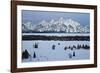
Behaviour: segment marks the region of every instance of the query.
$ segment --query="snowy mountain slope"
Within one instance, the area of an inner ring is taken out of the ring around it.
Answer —
[[[65,19],[62,17],[61,16],[58,20],[50,19],[52,20],[48,22],[44,20],[40,22],[37,24],[33,24],[30,22],[24,23],[22,27],[22,31],[25,32],[25,31],[34,32],[58,32],[71,33],[72,31],[72,33],[76,32],[76,33],[81,32],[85,33],[83,32],[91,32],[89,30],[89,26],[83,26],[78,22],[74,20],[70,19],[72,18]]]

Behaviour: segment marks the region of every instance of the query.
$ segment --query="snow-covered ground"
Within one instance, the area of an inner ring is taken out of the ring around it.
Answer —
[[[22,33],[22,35],[39,35],[52,36],[90,36],[90,34],[88,33]]]
[[[90,57],[90,49],[84,49],[80,48],[82,49],[77,49],[73,48],[73,50],[69,49],[64,50],[66,49],[64,49],[66,45],[67,47],[70,46],[70,47],[74,45],[77,46],[78,44],[83,45],[83,44],[86,45],[90,45],[90,42],[88,41],[45,41],[37,40],[39,41],[35,40],[37,41],[33,40],[35,41],[22,41],[22,51],[25,51],[26,48],[29,53],[30,55],[31,56],[27,59],[23,59],[22,62],[37,62],[41,61],[39,62],[44,61],[54,61],[69,60],[74,60],[89,59]],[[36,42],[38,44],[38,48],[35,48],[34,45]],[[35,51],[36,57],[37,58],[33,58],[33,55]],[[52,45],[55,45],[55,49],[52,49]],[[73,54],[75,51],[75,56],[73,56]]]

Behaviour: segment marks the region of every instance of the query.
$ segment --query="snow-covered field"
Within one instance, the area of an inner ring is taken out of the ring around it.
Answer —
[[[52,36],[90,36],[90,34],[88,33],[22,33],[22,35],[39,35]]]
[[[37,41],[33,40],[35,41],[22,41],[22,52],[26,50],[25,49],[27,50],[30,55],[29,58],[25,59],[22,59],[22,62],[37,62],[41,61],[39,62],[44,61],[54,61],[69,60],[76,60],[89,59],[90,57],[90,49],[82,49],[84,48],[76,49],[78,48],[69,49],[69,45],[71,48],[73,45],[76,46],[79,44],[80,45],[84,45],[82,44],[86,45],[90,45],[90,41],[49,41],[35,40]],[[36,44],[38,44],[38,47],[36,48],[33,46]],[[53,47],[52,49],[52,45],[55,45],[54,49]],[[64,49],[66,46],[67,48],[66,50]],[[34,55],[35,52],[35,58],[33,57]]]

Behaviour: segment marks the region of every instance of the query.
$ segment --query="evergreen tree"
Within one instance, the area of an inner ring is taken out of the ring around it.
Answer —
[[[35,43],[34,48],[38,48],[38,43]]]
[[[73,47],[71,47],[71,50],[73,50]]]
[[[84,49],[90,49],[90,46],[89,45],[85,45]]]
[[[90,46],[88,44],[88,49],[90,49]]]
[[[73,45],[73,48],[76,49],[76,47],[77,46]]]
[[[67,50],[67,47],[65,45],[64,50]]]
[[[71,48],[69,45],[69,50]]]
[[[55,50],[55,45],[52,45],[52,49]]]
[[[36,58],[36,53],[34,51],[33,58]]]
[[[72,59],[72,54],[71,53],[68,54],[70,59],[71,57]]]
[[[60,45],[60,43],[57,44]]]
[[[27,50],[26,50],[22,52],[22,59],[28,59],[30,55],[29,54]]]
[[[85,47],[84,43],[82,46],[83,50]]]
[[[82,46],[78,44],[77,47],[77,49],[80,49],[81,47]]]
[[[73,56],[75,56],[75,50],[73,53]]]

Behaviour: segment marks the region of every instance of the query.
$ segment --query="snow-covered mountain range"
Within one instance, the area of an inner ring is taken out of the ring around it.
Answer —
[[[83,26],[78,22],[70,18],[66,19],[65,19],[62,17],[61,16],[58,20],[50,19],[52,20],[48,22],[44,20],[38,23],[39,24],[34,24],[31,22],[27,22],[23,24],[22,25],[22,32],[49,32],[47,33],[51,32],[54,33],[52,32],[57,33],[61,32],[68,33],[72,33],[70,32],[75,33],[75,32],[78,33],[85,33],[90,32],[90,30],[89,26]]]

